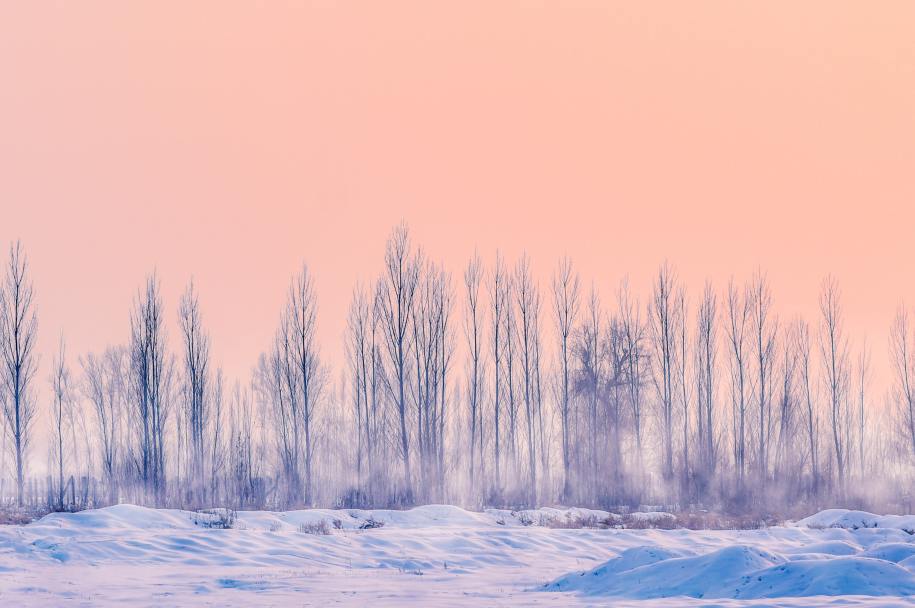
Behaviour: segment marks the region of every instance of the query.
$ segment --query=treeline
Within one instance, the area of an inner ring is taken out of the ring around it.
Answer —
[[[443,501],[472,507],[563,503],[613,508],[651,503],[675,508],[792,511],[831,505],[909,509],[915,449],[915,335],[904,307],[893,322],[889,347],[894,384],[879,395],[870,384],[870,351],[853,349],[845,332],[840,289],[831,277],[822,282],[818,319],[780,319],[765,275],[689,293],[672,266],[664,264],[641,299],[624,282],[610,299],[585,288],[570,259],[559,260],[546,287],[538,284],[527,256],[511,264],[498,255],[488,267],[476,254],[457,277],[412,245],[406,225],[392,230],[377,281],[354,288],[345,337],[345,365],[334,372],[322,359],[315,336],[318,319],[317,293],[308,267],[292,279],[275,337],[258,359],[250,378],[226,379],[210,360],[211,339],[192,283],[174,308],[164,305],[157,276],[149,277],[134,300],[123,344],[73,357],[62,342],[52,362],[45,403],[37,399],[36,309],[26,255],[18,243],[11,247],[0,297],[0,347],[2,351],[3,473],[14,481],[10,493],[21,506],[40,486],[50,508],[95,506],[126,501],[157,506],[263,508],[314,506],[401,506]],[[43,457],[32,443],[40,407],[49,426],[48,475],[39,485],[28,479],[29,458]]]

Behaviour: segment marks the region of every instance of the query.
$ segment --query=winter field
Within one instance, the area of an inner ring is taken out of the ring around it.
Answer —
[[[573,526],[606,521],[609,513],[579,509],[543,509],[519,512],[496,510],[476,513],[449,506],[423,506],[408,511],[314,510],[283,512],[238,512],[230,529],[214,528],[219,516],[123,505],[71,514],[51,514],[32,524],[0,526],[0,606],[67,605],[333,606],[466,605],[584,606],[595,605],[730,606],[915,605],[915,516],[877,516],[861,511],[829,510],[785,526],[758,530],[612,529]],[[629,521],[664,517],[657,514],[641,514]]]

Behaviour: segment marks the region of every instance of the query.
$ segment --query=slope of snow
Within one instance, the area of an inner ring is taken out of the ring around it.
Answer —
[[[841,509],[827,509],[809,517],[800,520],[794,525],[812,528],[841,528],[854,530],[864,528],[883,528],[904,530],[911,534],[915,534],[915,515],[876,515],[870,512]]]
[[[746,531],[641,530],[574,528],[575,521],[602,522],[611,514],[587,509],[548,508],[517,512],[490,509],[480,514],[441,504],[406,510],[308,510],[285,512],[239,512],[231,530],[207,528],[205,516],[183,511],[120,505],[76,514],[53,514],[26,526],[0,526],[0,606],[67,605],[346,605],[401,606],[409,602],[425,606],[478,605],[622,606],[629,605],[705,605],[714,598],[715,606],[773,605],[816,606],[840,601],[842,605],[915,605],[915,538],[907,532],[907,519],[833,509],[785,527]]]

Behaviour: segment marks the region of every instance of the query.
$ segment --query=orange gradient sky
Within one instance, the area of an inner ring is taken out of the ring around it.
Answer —
[[[843,287],[849,334],[857,345],[867,335],[879,378],[886,378],[888,325],[902,299],[915,303],[915,1],[630,2],[90,2],[2,2],[0,11],[0,240],[22,239],[30,255],[40,317],[43,386],[59,333],[66,334],[72,356],[127,339],[129,303],[146,274],[157,267],[171,311],[190,276],[195,276],[216,359],[232,377],[244,377],[271,339],[290,276],[306,260],[317,278],[322,350],[338,363],[352,285],[378,273],[385,237],[404,218],[428,253],[459,274],[475,247],[490,260],[497,246],[512,259],[526,249],[544,283],[560,254],[572,255],[586,282],[595,279],[607,298],[625,273],[642,293],[661,260],[670,259],[696,295],[707,277],[723,289],[728,277],[748,278],[757,266],[767,270],[782,317],[802,313],[814,320],[820,280],[832,271]]]

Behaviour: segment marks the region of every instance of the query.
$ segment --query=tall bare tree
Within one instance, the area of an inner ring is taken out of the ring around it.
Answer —
[[[511,305],[508,301],[508,278],[501,258],[497,252],[490,288],[490,296],[492,313],[491,317],[494,379],[493,392],[493,430],[494,438],[493,445],[494,487],[492,491],[502,493],[502,477],[501,412],[503,389],[502,367],[505,354],[505,333],[504,329],[506,313],[506,307]]]
[[[646,327],[641,318],[641,308],[637,300],[633,301],[629,288],[628,281],[622,281],[618,294],[618,303],[620,314],[622,338],[624,342],[624,348],[627,354],[626,361],[627,394],[632,416],[633,432],[635,440],[637,477],[640,482],[644,471],[642,387],[645,373],[645,365],[650,363],[650,356],[646,343]]]
[[[815,387],[813,383],[811,359],[811,344],[810,331],[808,323],[799,319],[795,325],[794,335],[796,343],[796,350],[799,361],[804,402],[806,413],[806,429],[813,495],[817,495],[820,475],[819,462],[819,417],[817,408],[815,404],[816,400],[813,391]]]
[[[470,413],[469,468],[469,479],[471,494],[476,490],[477,468],[484,466],[482,401],[484,368],[483,359],[483,313],[480,303],[480,296],[483,273],[482,261],[477,253],[471,259],[464,273],[465,301],[464,326],[468,354],[467,373],[467,396]]]
[[[844,334],[841,295],[837,282],[834,277],[830,276],[824,280],[820,297],[821,318],[819,339],[823,368],[823,377],[830,405],[830,423],[837,474],[836,482],[840,493],[844,492],[847,459],[846,442],[847,436],[844,427],[846,421],[849,374],[848,341]]]
[[[7,432],[11,439],[15,457],[17,492],[17,504],[23,506],[24,480],[27,456],[32,437],[33,426],[37,412],[36,404],[32,390],[32,381],[37,368],[37,357],[34,351],[37,333],[37,316],[34,309],[33,288],[29,275],[28,259],[18,240],[10,249],[6,275],[0,294],[0,352],[2,363],[3,408]]]
[[[894,396],[897,406],[904,439],[911,453],[911,457],[915,459],[915,332],[911,331],[909,321],[908,312],[905,307],[901,306],[896,315],[891,328],[890,341],[890,351],[894,374]]]
[[[306,505],[313,505],[314,463],[314,427],[315,407],[323,389],[324,379],[315,338],[317,309],[317,300],[312,278],[307,266],[303,265],[301,271],[294,279],[290,289],[287,313],[290,324],[291,352],[296,379],[295,384],[298,388],[299,409],[304,443],[304,501]]]
[[[52,451],[57,471],[57,507],[63,510],[65,488],[64,475],[67,452],[65,446],[69,433],[67,428],[73,424],[73,398],[70,371],[66,363],[66,350],[64,340],[61,336],[58,353],[53,363],[53,367],[49,380],[52,392],[51,423]]]
[[[560,372],[560,399],[559,406],[562,447],[563,480],[562,499],[567,499],[571,491],[570,464],[571,439],[570,434],[570,413],[571,409],[570,392],[570,339],[578,313],[580,292],[579,277],[574,270],[570,259],[566,257],[561,260],[553,276],[553,296],[554,312],[559,346]]]
[[[517,296],[520,319],[520,338],[523,381],[523,395],[527,425],[527,444],[530,505],[536,504],[537,478],[537,463],[535,427],[535,386],[536,372],[534,365],[536,357],[535,346],[539,332],[538,320],[540,303],[539,291],[533,279],[528,258],[525,254],[519,262],[516,271]]]
[[[771,429],[771,399],[773,370],[778,322],[771,312],[772,302],[771,290],[764,274],[757,272],[752,281],[749,296],[749,300],[752,312],[754,360],[756,365],[757,413],[756,470],[761,484],[765,484],[768,473],[769,449],[769,440]]]
[[[123,435],[127,403],[129,363],[127,350],[122,347],[110,347],[100,356],[91,353],[79,359],[83,372],[83,393],[91,402],[96,424],[96,435],[107,494],[107,501],[112,504],[118,501],[118,477],[124,448],[123,443]]]
[[[707,482],[714,472],[716,464],[716,415],[715,402],[718,341],[717,326],[717,297],[710,283],[706,283],[697,316],[696,358],[697,396],[697,433],[700,469],[703,481]]]
[[[408,362],[411,346],[409,330],[421,263],[418,255],[412,252],[408,230],[405,224],[400,224],[392,233],[387,243],[384,274],[378,283],[377,299],[387,353],[390,377],[386,383],[398,413],[400,450],[403,467],[403,490],[405,498],[409,503],[413,501],[410,449],[410,436],[408,431],[407,384],[409,379]]]
[[[204,501],[205,458],[208,440],[206,433],[208,427],[210,410],[209,395],[210,386],[209,357],[210,338],[202,325],[198,297],[191,281],[179,302],[179,323],[183,340],[183,385],[182,389],[189,442],[189,470],[191,482],[191,491],[198,501]]]
[[[173,360],[168,355],[163,306],[158,279],[152,274],[147,280],[145,288],[138,293],[131,316],[131,335],[130,358],[132,400],[137,414],[135,428],[139,446],[135,461],[144,491],[158,504],[163,504],[166,494],[166,429],[170,408],[173,373]]]
[[[742,298],[733,280],[729,282],[727,306],[728,322],[726,328],[729,344],[732,400],[732,419],[734,443],[734,455],[737,471],[739,489],[743,488],[746,471],[746,432],[747,388],[748,328],[751,311],[751,302],[746,290]]]
[[[661,266],[653,286],[652,299],[649,308],[649,316],[654,359],[653,378],[658,397],[659,425],[661,436],[661,448],[662,474],[666,480],[672,479],[674,471],[673,464],[673,440],[675,373],[677,356],[676,337],[680,321],[676,300],[678,288],[675,273],[668,263]]]

